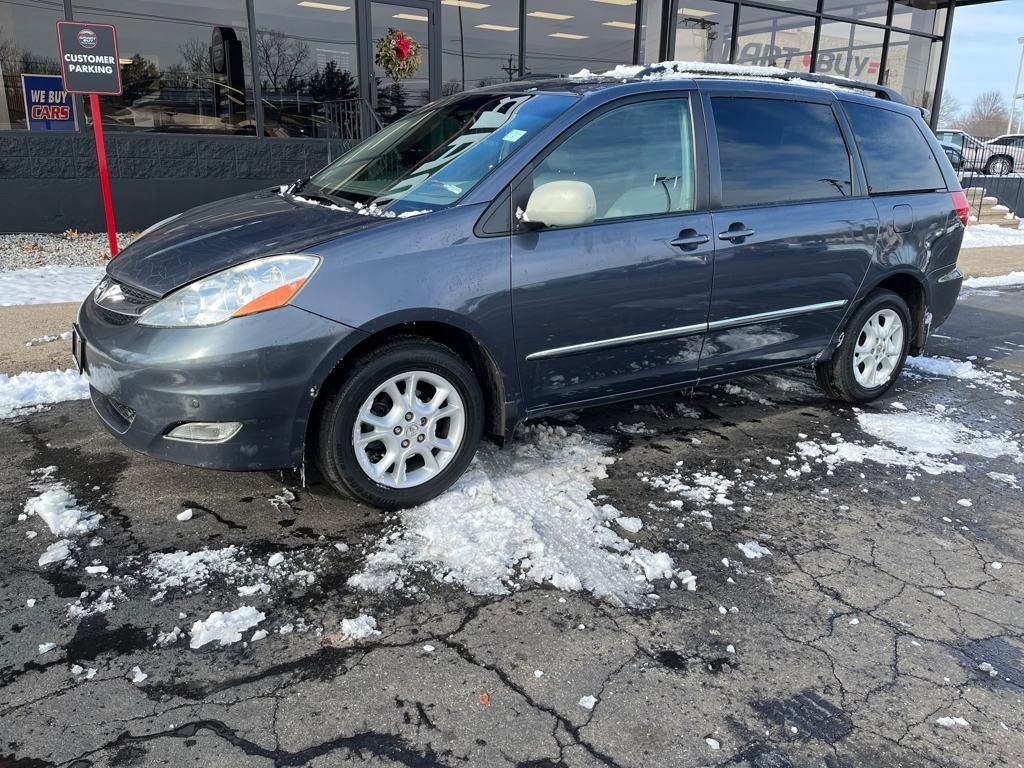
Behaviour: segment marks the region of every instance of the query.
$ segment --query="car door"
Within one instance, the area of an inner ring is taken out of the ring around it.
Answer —
[[[699,369],[702,381],[764,367],[784,365],[814,356],[826,346],[844,316],[869,267],[878,230],[878,213],[864,193],[860,168],[853,160],[831,93],[784,96],[732,91],[706,93],[705,108],[709,113],[709,148],[712,159],[712,200],[714,232],[717,242],[709,328]]]
[[[581,226],[539,228],[527,221],[516,221],[511,240],[511,281],[516,350],[527,408],[533,413],[575,402],[601,400],[634,391],[673,386],[695,379],[708,312],[713,266],[712,218],[707,211],[707,160],[700,103],[685,92],[663,92],[656,95],[616,101],[582,119],[572,131],[543,152],[519,178],[513,188],[513,210],[526,210],[532,192],[548,182],[583,181],[592,189],[596,208],[592,221]]]

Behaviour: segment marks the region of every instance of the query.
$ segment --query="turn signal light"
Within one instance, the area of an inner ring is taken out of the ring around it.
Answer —
[[[283,306],[289,302],[305,282],[305,277],[298,280],[288,283],[266,293],[247,303],[234,312],[233,318],[265,311]]]

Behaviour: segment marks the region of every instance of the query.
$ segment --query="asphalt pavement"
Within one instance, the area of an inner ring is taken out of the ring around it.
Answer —
[[[545,422],[600,446],[613,461],[593,476],[589,498],[643,524],[615,528],[628,547],[670,554],[674,575],[653,580],[643,605],[621,606],[589,587],[531,578],[520,565],[496,576],[502,594],[470,592],[462,575],[430,562],[405,563],[401,581],[377,593],[349,582],[392,542],[402,542],[416,516],[388,516],[337,497],[310,472],[305,486],[295,473],[226,474],[179,467],[134,454],[106,434],[84,400],[1,421],[0,518],[4,526],[0,579],[0,766],[530,766],[749,766],[753,767],[1024,766],[1024,437],[1024,290],[969,291],[927,353],[960,361],[955,375],[916,368],[883,401],[861,410],[826,402],[803,370],[585,412]],[[231,612],[244,604],[264,616],[232,641],[191,647],[213,611]],[[483,466],[500,498],[501,474],[526,471],[537,452],[525,437],[518,447],[486,452]],[[25,503],[62,488],[72,498],[47,496],[51,508],[87,510],[59,537]],[[533,499],[517,497],[515,514],[577,508],[540,483]],[[69,542],[69,557],[40,566],[41,556],[60,540]],[[379,634],[360,633],[342,621],[372,616]]]

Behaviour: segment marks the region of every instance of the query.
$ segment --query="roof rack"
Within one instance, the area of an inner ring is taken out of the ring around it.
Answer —
[[[703,71],[695,68],[694,73],[701,76],[726,77],[759,77],[770,78],[786,81],[804,81],[818,83],[843,88],[867,91],[880,98],[899,104],[907,104],[905,98],[896,90],[887,86],[853,80],[845,78],[818,74],[787,71],[758,73],[748,72],[738,69],[732,72],[726,68],[732,65],[718,65]],[[646,67],[634,76],[639,79],[649,75],[661,74],[671,70],[664,64],[657,64]],[[686,74],[687,70],[683,68],[675,68],[681,74]]]

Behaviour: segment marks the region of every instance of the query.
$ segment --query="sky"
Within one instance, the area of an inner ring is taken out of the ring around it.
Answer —
[[[999,90],[1008,102],[1014,83],[1020,56],[1020,46],[1017,41],[1018,37],[1024,37],[1024,0],[1000,0],[993,3],[957,8],[955,12],[945,83],[945,93],[954,95],[963,107],[967,108],[979,93],[989,90]],[[1022,91],[1024,91],[1024,76],[1022,76]]]

